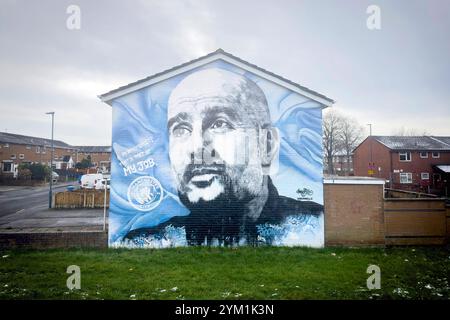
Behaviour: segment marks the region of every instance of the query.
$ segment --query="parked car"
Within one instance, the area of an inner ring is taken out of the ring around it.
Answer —
[[[86,174],[82,176],[80,180],[80,186],[81,188],[90,189],[94,189],[97,182],[103,180],[103,175],[101,174]]]
[[[109,191],[110,187],[110,180],[108,177],[107,179],[97,180],[95,186],[93,187],[97,190],[104,190],[105,188],[105,180],[106,182],[106,187]]]

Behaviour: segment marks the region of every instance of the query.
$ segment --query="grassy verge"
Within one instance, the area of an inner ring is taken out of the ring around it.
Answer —
[[[449,299],[450,251],[444,248],[400,248],[380,249],[370,248],[360,249],[338,248],[317,249],[297,248],[245,248],[236,249],[226,248],[179,248],[160,250],[128,250],[124,249],[86,250],[79,249],[35,251],[11,250],[0,252],[0,299]],[[381,290],[368,290],[366,285],[368,265],[377,264],[381,269]],[[81,289],[69,291],[66,286],[67,275],[66,270],[69,265],[78,265],[81,270]]]

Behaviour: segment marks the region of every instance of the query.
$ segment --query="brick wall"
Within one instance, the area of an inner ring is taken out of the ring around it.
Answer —
[[[33,145],[11,144],[0,143],[0,163],[5,160],[11,160],[13,164],[18,164],[31,162],[46,163],[50,163],[51,159],[51,147],[37,146]],[[80,162],[81,160],[87,158],[89,154],[91,157],[91,161],[96,167],[100,167],[102,164],[109,169],[110,165],[111,157],[111,152],[95,152],[87,153],[79,152],[74,148],[62,148],[54,146],[54,157],[59,159],[64,156],[69,155],[71,156],[74,163]],[[15,154],[15,159],[10,158]],[[19,156],[23,154],[23,159]],[[2,168],[0,168],[0,173],[1,175]]]
[[[88,153],[80,152],[72,159],[76,162],[80,162],[84,159],[86,159],[90,154],[91,158],[91,162],[97,167],[100,167],[101,162],[106,162],[110,163],[111,159],[111,153],[107,152],[92,152]]]
[[[32,145],[13,144],[9,144],[1,143],[0,154],[0,162],[4,160],[12,160],[14,164],[19,164],[25,162],[43,162],[47,163],[51,161],[51,147],[36,146]],[[66,155],[71,155],[73,159],[77,153],[72,149],[68,148],[64,148],[54,147],[54,156],[59,158]],[[11,159],[11,155],[15,155],[16,160]],[[19,159],[21,154],[23,154],[23,159]]]
[[[384,245],[384,229],[383,206],[383,184],[360,185],[348,184],[325,184],[324,186],[325,220],[325,245]]]
[[[36,233],[0,233],[0,248],[16,248],[16,247],[37,249],[58,248],[85,247],[106,248],[108,239],[107,232],[58,232]]]
[[[390,150],[385,146],[369,136],[362,144],[355,149],[354,154],[354,164],[353,162],[355,176],[368,176],[369,165],[370,161],[374,163],[374,173],[372,176],[376,178],[389,179],[392,168],[391,167]]]
[[[429,192],[439,194],[445,194],[445,184],[450,191],[450,181],[444,181],[449,178],[441,173],[436,172],[433,168],[434,165],[446,164],[450,164],[450,151],[439,151],[439,158],[433,158],[430,150],[426,158],[421,158],[420,155],[421,150],[411,151],[411,161],[400,161],[399,150],[391,150],[372,137],[368,137],[354,150],[354,172],[355,176],[368,176],[369,164],[372,162],[374,166],[374,173],[372,177],[385,179],[390,181],[390,187],[400,189],[422,192]],[[400,183],[400,173],[412,173],[412,183]],[[429,179],[421,179],[421,173],[429,173]]]
[[[400,161],[399,156],[399,152],[392,152],[392,171],[401,170],[405,173],[412,173],[412,184],[400,184],[400,173],[393,173],[392,178],[393,187],[398,188],[414,190],[420,190],[420,186],[424,187],[429,185],[433,188],[438,186],[439,182],[434,176],[433,165],[446,164],[450,164],[450,152],[439,152],[439,158],[433,158],[431,152],[428,152],[427,158],[420,158],[420,152],[411,151],[411,161]],[[429,180],[421,180],[421,173],[429,173]]]

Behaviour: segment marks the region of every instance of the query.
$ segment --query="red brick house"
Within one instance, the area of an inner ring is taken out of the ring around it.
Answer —
[[[326,157],[325,156],[323,160],[324,162],[323,169],[324,167],[324,173],[329,175],[348,176],[352,176],[354,175],[353,162],[353,154],[348,155],[343,151],[338,151],[332,158],[334,172],[329,172],[328,167],[328,158]]]
[[[357,176],[366,176],[382,178],[388,181],[387,185],[392,188],[432,193],[444,196],[450,197],[450,137],[426,136],[368,136],[354,151],[354,174]]]
[[[18,166],[23,163],[40,163],[50,165],[51,161],[51,139],[0,132],[0,176],[7,176],[5,177],[17,176]],[[81,160],[90,156],[92,163],[96,169],[106,172],[110,171],[111,146],[72,146],[60,140],[53,140],[54,150],[54,156],[53,163],[54,169],[59,169],[64,170],[73,168],[76,162],[80,162]]]

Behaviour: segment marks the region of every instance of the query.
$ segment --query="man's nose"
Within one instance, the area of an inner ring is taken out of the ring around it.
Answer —
[[[200,130],[196,131],[198,132],[194,132],[191,136],[191,142],[192,146],[191,151],[192,149],[191,156],[191,163],[198,164],[203,164],[206,152],[210,152],[212,151],[209,151],[210,142],[209,138]]]

